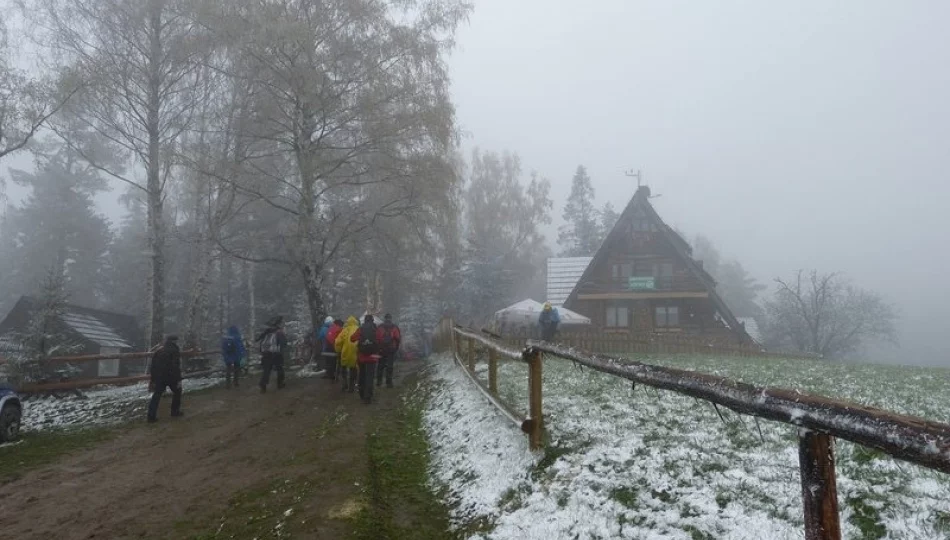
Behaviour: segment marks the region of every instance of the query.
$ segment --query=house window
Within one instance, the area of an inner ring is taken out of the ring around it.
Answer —
[[[643,218],[637,218],[639,219],[634,219],[632,224],[634,232],[648,232],[654,229],[650,220]]]
[[[679,326],[679,311],[677,306],[662,306],[656,307],[655,318],[655,324],[657,328],[675,327]]]
[[[659,263],[654,265],[654,276],[656,279],[656,288],[658,289],[669,290],[673,288],[673,263]]]
[[[621,264],[614,264],[612,268],[612,276],[615,281],[624,281],[630,277],[633,273],[633,263],[623,263]]]
[[[119,374],[119,360],[115,358],[111,359],[99,360],[97,374],[98,377],[117,377]],[[116,355],[121,351],[117,348],[101,347],[99,351],[101,355]]]
[[[620,304],[608,304],[606,308],[606,328],[626,328],[630,326],[630,312],[627,306]]]

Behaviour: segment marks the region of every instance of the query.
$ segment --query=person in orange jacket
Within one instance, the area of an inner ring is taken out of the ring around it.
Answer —
[[[367,314],[362,325],[351,337],[351,341],[357,343],[358,353],[359,383],[359,390],[360,396],[365,404],[371,404],[373,396],[375,375],[379,354],[379,330],[376,325],[372,314]]]

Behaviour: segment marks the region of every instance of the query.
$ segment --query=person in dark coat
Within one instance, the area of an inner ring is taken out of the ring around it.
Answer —
[[[226,387],[231,389],[233,376],[233,385],[238,388],[242,361],[246,355],[246,350],[239,330],[235,325],[228,328],[227,334],[222,339],[221,347],[223,360],[225,364],[226,372]]]
[[[279,316],[268,322],[267,327],[254,341],[259,344],[261,354],[262,376],[259,384],[261,393],[265,393],[269,383],[271,371],[277,371],[277,389],[284,388],[284,358],[288,348],[287,338],[283,330],[283,318]]]
[[[378,330],[372,314],[367,314],[364,318],[364,323],[351,336],[350,340],[357,344],[358,352],[357,360],[358,364],[358,385],[360,396],[365,404],[372,403],[375,375],[379,354]]]
[[[546,302],[539,317],[539,324],[541,331],[542,340],[547,341],[553,341],[560,321],[560,317],[557,309],[553,307],[550,302]]]
[[[378,328],[377,337],[379,348],[380,359],[376,374],[376,385],[381,386],[385,375],[387,388],[393,388],[393,375],[395,358],[400,348],[401,342],[401,335],[399,327],[393,323],[393,319],[392,315],[387,313],[384,317],[384,323]]]
[[[182,388],[181,355],[180,350],[177,344],[178,338],[174,335],[169,335],[162,346],[154,353],[149,370],[150,377],[149,390],[152,394],[148,407],[147,418],[148,422],[153,423],[157,421],[157,413],[161,398],[166,388],[172,390],[171,417],[177,417],[184,416],[181,407]]]

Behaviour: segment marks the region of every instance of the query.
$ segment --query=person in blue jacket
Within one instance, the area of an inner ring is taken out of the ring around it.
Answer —
[[[323,379],[333,379],[335,371],[335,359],[336,353],[332,346],[328,347],[327,338],[331,327],[334,321],[333,317],[327,316],[323,325],[318,329],[315,345],[315,355],[323,361],[325,372]]]
[[[233,379],[234,387],[239,387],[239,378],[242,361],[246,356],[246,349],[241,335],[239,330],[235,325],[228,328],[227,334],[223,336],[221,345],[222,355],[226,370],[226,384],[227,388],[231,388]]]
[[[547,341],[553,341],[555,335],[560,321],[560,317],[557,309],[553,307],[550,302],[546,302],[539,317],[539,324],[541,328],[541,332],[542,340]]]

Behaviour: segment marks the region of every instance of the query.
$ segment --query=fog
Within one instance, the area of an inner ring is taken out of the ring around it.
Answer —
[[[943,338],[950,287],[943,239],[950,228],[947,143],[950,126],[950,36],[944,30],[950,6],[942,2],[857,1],[788,3],[744,2],[636,2],[612,0],[593,2],[480,0],[468,25],[462,27],[451,64],[458,119],[471,145],[518,150],[526,165],[551,178],[556,222],[548,230],[548,239],[556,237],[557,220],[577,164],[587,165],[600,201],[622,206],[634,192],[637,180],[623,176],[625,169],[640,169],[657,198],[652,202],[667,222],[691,234],[701,233],[713,239],[727,256],[736,257],[763,283],[807,267],[848,273],[860,285],[880,292],[900,309],[900,349],[887,347],[872,351],[872,360],[950,366],[950,347]]]
[[[619,211],[634,193],[637,183],[623,172],[638,169],[656,196],[652,203],[668,223],[692,236],[700,233],[712,239],[727,257],[738,259],[761,283],[805,269],[847,273],[860,286],[877,291],[899,308],[899,348],[884,346],[867,352],[872,361],[950,366],[950,347],[942,338],[945,302],[950,296],[947,258],[940,243],[950,226],[947,185],[950,76],[950,38],[943,29],[950,7],[942,2],[841,1],[782,4],[755,2],[641,2],[602,0],[586,4],[556,0],[478,0],[470,19],[458,30],[456,50],[449,58],[452,94],[466,151],[475,148],[518,152],[525,167],[551,179],[554,222],[544,231],[553,249],[572,173],[580,163],[589,169],[600,205],[610,200]],[[100,210],[116,224],[124,213],[116,191],[96,197]],[[30,167],[30,154],[21,153],[5,158],[2,169]],[[7,196],[16,202],[27,190],[7,182]]]

